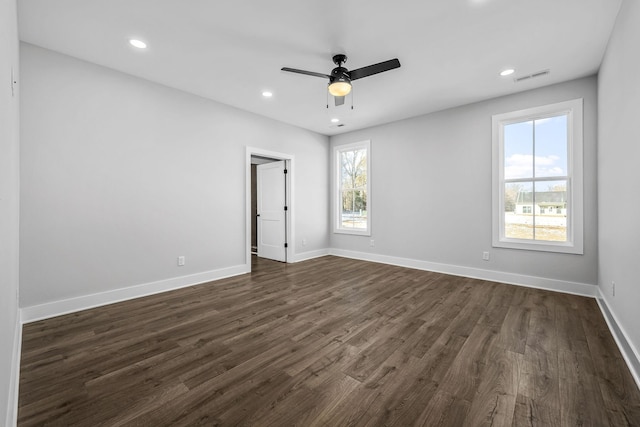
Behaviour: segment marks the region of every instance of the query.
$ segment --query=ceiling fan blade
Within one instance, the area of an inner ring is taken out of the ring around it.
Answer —
[[[335,106],[339,106],[344,104],[345,100],[345,96],[335,96]]]
[[[313,76],[330,79],[332,77],[330,76],[325,74],[302,70],[285,67],[284,67],[280,70],[284,71]]]
[[[401,66],[398,58],[386,61],[357,69],[349,72],[351,80],[355,80],[397,68]]]

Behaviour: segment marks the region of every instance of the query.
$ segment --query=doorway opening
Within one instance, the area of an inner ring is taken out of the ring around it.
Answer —
[[[247,147],[246,152],[246,216],[247,256],[246,261],[247,269],[251,271],[251,257],[256,256],[283,262],[292,262],[294,235],[293,218],[293,156],[288,154]]]

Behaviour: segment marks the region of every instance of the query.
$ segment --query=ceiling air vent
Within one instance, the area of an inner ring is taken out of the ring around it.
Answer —
[[[540,71],[527,75],[515,78],[514,77],[514,82],[518,83],[519,82],[525,81],[530,79],[544,76],[549,74],[550,70],[548,69]]]

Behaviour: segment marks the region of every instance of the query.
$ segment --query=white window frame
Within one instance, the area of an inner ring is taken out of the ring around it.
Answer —
[[[492,116],[493,161],[492,166],[492,211],[493,225],[492,242],[494,247],[575,254],[583,254],[583,98],[573,100],[501,114]],[[568,133],[567,162],[567,198],[568,202],[567,223],[567,242],[540,241],[505,237],[504,210],[504,188],[505,184],[504,171],[504,127],[509,124],[567,114]]]
[[[372,211],[371,196],[371,147],[370,140],[366,140],[359,142],[334,146],[334,167],[335,171],[334,176],[335,183],[334,190],[334,233],[356,235],[371,236],[371,215]],[[357,229],[343,228],[341,218],[342,195],[340,154],[346,151],[359,150],[366,149],[367,169],[367,178],[365,190],[367,195],[367,229]]]

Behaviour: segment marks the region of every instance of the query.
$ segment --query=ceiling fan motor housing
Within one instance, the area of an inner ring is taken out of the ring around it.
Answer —
[[[334,68],[331,73],[330,82],[332,83],[336,81],[345,81],[350,82],[350,78],[349,71],[345,68],[340,66],[335,68]]]

